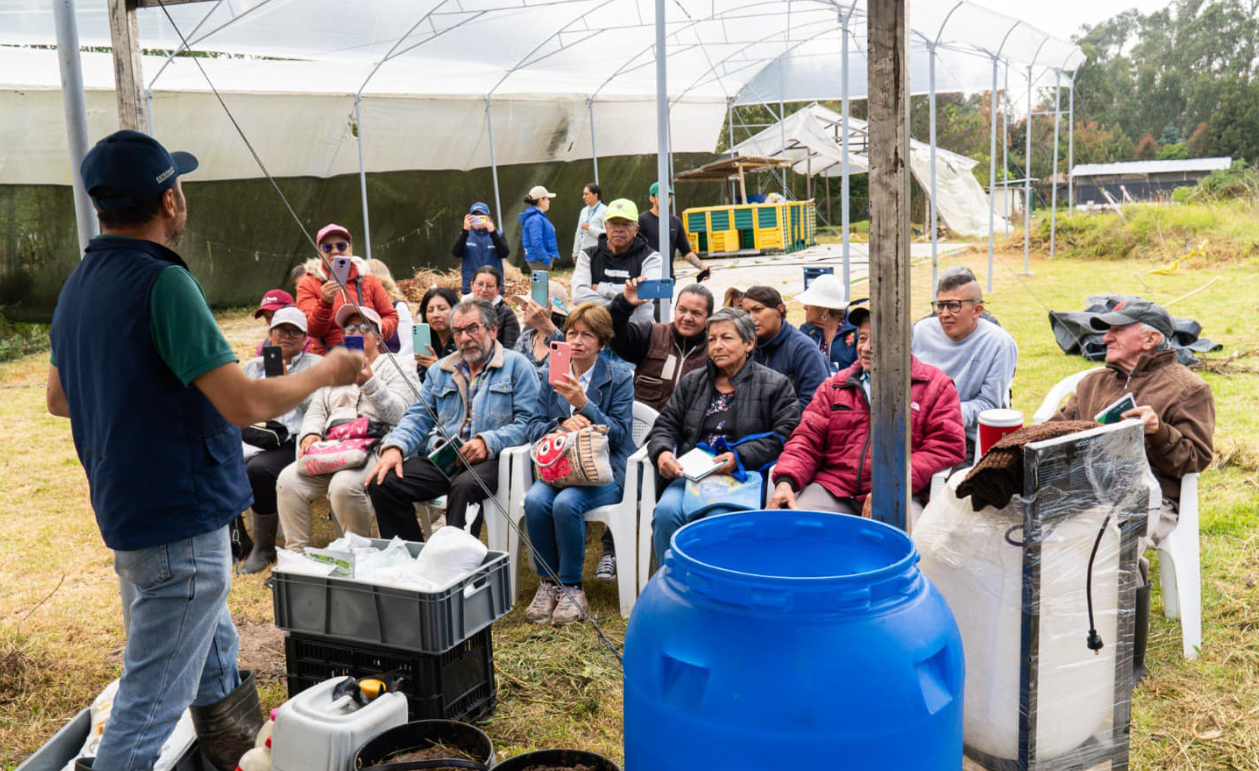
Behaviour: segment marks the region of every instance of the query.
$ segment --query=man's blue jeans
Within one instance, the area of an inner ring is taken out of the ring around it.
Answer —
[[[169,544],[133,551],[115,551],[115,570],[122,579],[133,583],[137,595],[130,609],[130,621],[121,682],[94,767],[108,771],[149,771],[159,758],[160,751],[187,706],[207,706],[221,701],[241,683],[237,667],[238,637],[225,601],[230,589],[231,554],[228,526],[218,530]]]
[[[561,584],[574,587],[582,582],[586,532],[585,513],[600,506],[613,504],[622,500],[622,487],[615,482],[601,487],[573,487],[557,490],[542,482],[535,482],[527,493],[524,504],[527,530],[535,559],[559,577]],[[536,566],[545,579],[550,577],[542,567]]]

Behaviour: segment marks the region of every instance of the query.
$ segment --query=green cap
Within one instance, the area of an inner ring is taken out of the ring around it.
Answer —
[[[658,196],[659,192],[659,185],[658,181],[652,183],[649,189],[649,196]],[[670,186],[668,191],[671,196],[674,192],[672,187]]]
[[[635,203],[630,200],[622,198],[614,200],[608,204],[606,213],[604,218],[605,222],[615,219],[627,220],[636,223],[638,222],[639,212]]]

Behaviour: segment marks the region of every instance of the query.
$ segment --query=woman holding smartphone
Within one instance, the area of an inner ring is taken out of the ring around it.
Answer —
[[[564,358],[558,350],[542,372],[540,393],[529,428],[529,440],[535,443],[550,434],[574,431],[593,425],[606,426],[613,483],[598,487],[570,487],[558,489],[539,481],[532,485],[525,499],[526,523],[534,557],[543,580],[525,613],[528,621],[562,626],[581,619],[590,609],[582,585],[586,536],[585,513],[596,507],[615,503],[622,498],[627,461],[635,448],[632,433],[633,388],[631,370],[598,356],[612,338],[612,320],[607,310],[590,302],[576,306],[564,325],[564,337],[572,365],[552,374],[552,366],[561,363]],[[562,589],[551,580],[551,575],[558,576]]]
[[[525,326],[513,349],[527,358],[541,374],[546,369],[551,341],[564,341],[562,329],[567,321],[569,303],[567,290],[560,284],[553,282],[549,286],[549,308],[541,306],[531,298],[518,294],[516,298],[520,305]]]
[[[423,382],[428,368],[442,358],[455,352],[456,348],[450,326],[451,309],[459,303],[459,297],[453,290],[443,287],[435,287],[428,290],[421,300],[419,308],[421,323],[427,324],[430,330],[431,343],[426,350],[415,350],[415,359],[419,380]]]

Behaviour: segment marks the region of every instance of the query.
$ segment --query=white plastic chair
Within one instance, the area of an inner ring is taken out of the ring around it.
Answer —
[[[645,441],[658,415],[657,410],[636,401],[633,405],[632,436],[638,449],[629,457],[626,470],[623,499],[618,503],[595,508],[585,514],[585,521],[604,523],[612,534],[616,560],[620,612],[623,618],[629,617],[638,592],[638,580],[634,557],[636,532],[640,507],[639,490],[639,479],[649,475],[641,474],[647,455]],[[532,468],[528,447],[514,449],[510,516],[523,528],[525,494],[533,483]],[[520,551],[520,537],[517,529],[510,528],[504,523],[510,558],[511,596],[515,599],[518,592],[518,570]]]
[[[1182,651],[1186,659],[1197,659],[1202,641],[1202,604],[1198,485],[1199,473],[1190,473],[1182,478],[1178,521],[1176,527],[1157,547],[1160,558],[1160,577],[1163,589],[1165,614],[1168,619],[1180,619],[1182,630]],[[1052,388],[1033,417],[1033,424],[1045,423],[1054,415],[1063,399],[1075,392],[1080,381],[1090,374],[1106,369],[1099,367],[1076,373],[1062,380]],[[1158,495],[1151,505],[1151,516],[1157,516]]]

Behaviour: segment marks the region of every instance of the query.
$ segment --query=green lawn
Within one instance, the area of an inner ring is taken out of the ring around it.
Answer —
[[[7,428],[0,439],[0,577],[0,731],[0,768],[13,768],[118,673],[122,639],[111,557],[101,544],[86,498],[86,485],[71,445],[67,423],[45,415],[43,401],[46,354],[0,364],[0,419]],[[1204,643],[1200,661],[1181,660],[1179,625],[1164,619],[1157,587],[1149,659],[1151,673],[1134,695],[1133,767],[1139,769],[1259,769],[1259,645],[1255,643],[1259,573],[1253,554],[1259,531],[1259,363],[1257,356],[1233,362],[1250,370],[1203,374],[1215,391],[1218,419],[1216,443],[1226,461],[1202,476]],[[1168,277],[1147,274],[1154,264],[1142,261],[1032,260],[1033,276],[1018,276],[1022,253],[1002,252],[988,306],[1019,343],[1021,356],[1014,391],[1015,407],[1030,416],[1054,381],[1091,364],[1059,353],[1048,326],[1047,310],[1079,310],[1093,292],[1135,293],[1166,303],[1221,277],[1206,290],[1172,306],[1174,313],[1202,321],[1205,335],[1224,344],[1222,355],[1259,349],[1259,262],[1253,254],[1207,265],[1190,262]],[[558,630],[527,625],[521,614],[537,580],[526,571],[520,604],[494,628],[500,707],[484,727],[504,757],[535,747],[582,746],[621,759],[620,672],[584,625]],[[267,632],[272,620],[270,593],[259,576],[237,578],[229,601],[249,645],[249,663],[262,670],[265,699],[273,705],[284,697],[282,643]],[[626,626],[617,613],[615,587],[590,583],[592,602],[606,632],[619,645]],[[257,340],[259,329],[245,311],[220,314],[222,325],[242,353]],[[913,272],[915,316],[927,311],[929,266]],[[957,260],[981,271],[987,259],[980,249]],[[792,307],[792,321],[803,320],[800,307]],[[332,537],[326,523],[315,539]]]

